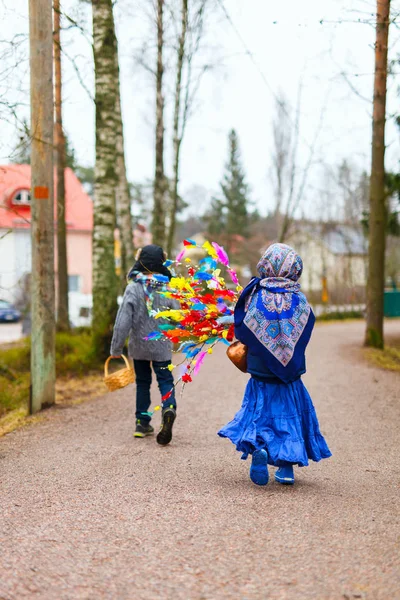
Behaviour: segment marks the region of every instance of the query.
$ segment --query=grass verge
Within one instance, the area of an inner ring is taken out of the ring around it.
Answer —
[[[372,348],[364,348],[364,355],[371,363],[380,368],[387,370],[400,372],[400,337],[390,339],[387,346],[383,350]]]
[[[358,319],[362,319],[365,317],[361,311],[345,311],[347,312],[333,311],[335,312],[324,313],[316,317],[316,321],[324,322],[329,321],[337,321]]]
[[[56,405],[67,405],[76,404],[93,398],[106,392],[100,373],[101,365],[98,359],[94,354],[91,333],[87,330],[75,330],[71,332],[56,334],[56,372],[57,376],[56,391]],[[9,346],[0,350],[0,437],[19,427],[28,425],[46,418],[44,412],[40,415],[28,416],[28,411],[30,380],[30,340],[27,339]]]

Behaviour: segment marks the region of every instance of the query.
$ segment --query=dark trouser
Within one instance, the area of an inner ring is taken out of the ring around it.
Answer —
[[[172,390],[172,394],[163,404],[163,408],[170,406],[176,407],[176,403],[174,385],[174,379],[172,374],[168,367],[172,361],[166,361],[160,362],[154,361],[152,362],[144,360],[134,360],[134,367],[136,375],[136,418],[148,422],[151,420],[151,416],[148,412],[151,404],[150,391],[152,380],[152,373],[151,364],[156,376],[161,396],[165,395]]]

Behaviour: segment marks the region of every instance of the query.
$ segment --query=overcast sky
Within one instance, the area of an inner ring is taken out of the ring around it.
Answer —
[[[303,85],[300,126],[301,132],[300,161],[306,162],[310,145],[322,120],[318,138],[318,160],[334,169],[345,158],[361,169],[368,169],[370,160],[371,104],[374,62],[374,0],[280,0],[224,0],[231,22],[219,7],[210,14],[202,60],[213,63],[213,69],[204,77],[198,94],[195,113],[189,122],[182,151],[181,188],[183,192],[194,185],[202,185],[210,191],[217,190],[227,153],[227,134],[233,126],[239,134],[242,156],[253,197],[262,213],[272,207],[272,199],[269,175],[271,160],[271,124],[276,96],[282,91],[294,107],[300,79]],[[119,0],[116,8],[117,28],[121,59],[121,85],[128,172],[130,180],[139,182],[152,177],[154,168],[154,91],[149,75],[134,61],[138,49],[149,36],[149,23],[138,1]],[[94,162],[94,108],[87,92],[82,86],[69,60],[65,57],[64,124],[80,162],[87,165]],[[15,33],[28,33],[27,0],[0,0],[1,39],[10,39]],[[75,30],[64,35],[67,54],[77,60],[81,78],[90,93],[93,89],[93,71],[90,44]],[[19,119],[28,115],[28,65],[25,61],[1,86],[2,96],[24,103],[18,110]],[[2,121],[1,125],[0,162],[7,163],[17,135],[12,123]],[[387,129],[387,168],[398,169],[399,134],[390,119]],[[398,112],[399,100],[397,95],[400,79],[400,75],[389,78],[388,115]],[[400,29],[392,25],[389,55],[394,59],[400,52]],[[315,200],[321,177],[321,166],[315,165],[310,177],[309,195]],[[64,0],[64,10],[75,17],[77,0]],[[79,16],[90,25],[90,10],[86,6],[79,8]],[[392,15],[400,11],[400,0],[392,1]],[[168,144],[165,158],[167,171],[172,160]],[[167,107],[167,126],[170,113],[170,103]],[[27,48],[18,51],[26,56]]]

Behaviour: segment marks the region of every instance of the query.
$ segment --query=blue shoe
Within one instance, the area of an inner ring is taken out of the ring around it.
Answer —
[[[250,478],[253,483],[260,486],[267,485],[269,478],[268,467],[267,463],[268,459],[268,455],[265,449],[254,451],[252,458],[252,463],[250,469]]]
[[[293,485],[295,482],[294,474],[292,465],[286,465],[288,466],[281,467],[276,471],[275,476],[275,481],[282,484],[287,485]]]

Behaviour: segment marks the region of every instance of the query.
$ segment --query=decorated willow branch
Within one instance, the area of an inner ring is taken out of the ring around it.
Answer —
[[[182,383],[182,392],[185,385],[192,382],[193,377],[197,375],[208,354],[212,354],[215,347],[218,343],[229,345],[234,336],[234,325],[225,323],[232,319],[223,319],[232,315],[238,296],[242,289],[236,273],[230,266],[229,258],[223,247],[214,242],[205,241],[200,247],[194,240],[186,239],[183,243],[183,248],[174,261],[168,260],[165,264],[172,272],[174,276],[158,293],[177,302],[179,308],[154,312],[152,316],[163,321],[146,339],[151,340],[168,340],[174,344],[176,351],[183,354],[183,359],[177,364],[171,364],[168,368],[172,371],[176,369],[178,373],[174,387]],[[202,250],[205,255],[196,265],[187,254],[192,249]],[[228,289],[223,273],[229,277],[235,289]],[[172,396],[173,388],[161,398],[164,403]],[[186,271],[185,275],[176,274],[182,269]],[[156,406],[154,410],[159,410],[161,406]]]

